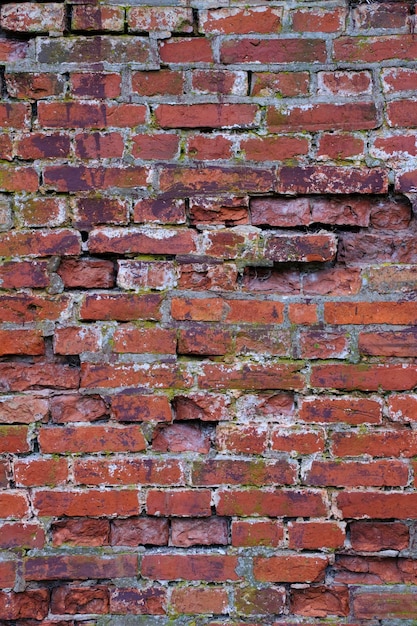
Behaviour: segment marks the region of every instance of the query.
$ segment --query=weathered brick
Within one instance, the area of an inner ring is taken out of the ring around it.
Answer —
[[[16,32],[24,33],[63,32],[65,28],[65,7],[60,3],[39,3],[29,2],[27,3],[7,3],[3,5],[1,12],[1,27],[6,30]]]
[[[282,9],[278,7],[271,8],[264,6],[258,7],[250,7],[243,9],[239,7],[235,8],[224,8],[204,10],[200,11],[200,32],[207,34],[236,34],[263,33],[267,34],[280,32],[281,28]]]

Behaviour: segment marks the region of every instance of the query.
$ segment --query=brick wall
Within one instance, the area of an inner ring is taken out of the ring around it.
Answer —
[[[409,623],[416,617],[417,419],[417,259],[415,205],[417,194],[417,39],[413,6],[406,2],[348,3],[338,0],[253,1],[175,0],[143,7],[139,1],[3,2],[1,6],[0,265],[0,623],[7,625],[274,625],[338,623],[352,626]]]

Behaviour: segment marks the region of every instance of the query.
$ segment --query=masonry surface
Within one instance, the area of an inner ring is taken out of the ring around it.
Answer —
[[[417,47],[414,6],[406,2],[350,3],[334,0],[249,1],[203,0],[157,2],[76,0],[70,1],[1,3],[0,25],[0,625],[19,626],[174,626],[412,625],[417,617],[417,271],[416,219],[413,210],[417,203]]]

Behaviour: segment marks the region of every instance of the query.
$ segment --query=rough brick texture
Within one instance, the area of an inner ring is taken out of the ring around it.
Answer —
[[[278,0],[73,0],[5,2],[0,7],[0,624],[7,626],[317,626],[330,623],[351,626],[412,626],[417,616],[417,219],[417,69],[417,15],[412,0]]]

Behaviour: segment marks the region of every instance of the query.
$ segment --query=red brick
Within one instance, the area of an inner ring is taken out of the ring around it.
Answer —
[[[0,158],[5,160],[12,161],[13,159],[13,149],[12,140],[9,135],[0,135]]]
[[[162,290],[176,286],[178,270],[172,261],[143,261],[119,260],[118,264],[117,283],[120,288],[128,290],[137,288]]]
[[[55,332],[54,341],[54,350],[55,354],[72,355],[80,354],[84,352],[96,352],[100,351],[101,345],[101,334],[99,329],[88,327],[87,326],[83,327],[75,326],[76,327],[57,328]]]
[[[38,106],[38,114],[39,124],[44,127],[51,128],[106,128],[107,126],[124,127],[133,127],[143,123],[145,120],[146,109],[144,105],[128,104],[119,104],[115,106],[85,102],[41,102]]]
[[[239,485],[243,484],[248,485],[252,485],[293,484],[296,480],[297,471],[295,466],[283,460],[275,461],[267,461],[223,460],[206,459],[208,460],[193,462],[192,467],[191,479],[193,485],[204,486],[215,486],[225,484]]]
[[[414,560],[401,558],[370,557],[343,555],[338,558],[335,564],[335,582],[359,584],[373,584],[377,585],[395,583],[402,583],[409,584],[414,582],[416,566]]]
[[[323,430],[312,431],[314,430],[305,430],[301,431],[295,428],[287,427],[280,427],[278,428],[273,428],[271,434],[271,449],[282,452],[286,452],[299,455],[307,455],[323,451],[325,443]]]
[[[47,418],[48,412],[48,403],[46,399],[38,398],[32,395],[28,396],[2,396],[0,399],[0,424],[6,424],[21,423],[28,424],[37,421],[43,421]]]
[[[103,452],[111,450],[112,452],[129,451],[140,451],[146,449],[146,442],[142,433],[139,427],[135,425],[131,426],[111,426],[91,425],[89,426],[44,427],[40,430],[39,439],[41,450],[45,453],[98,452]]]
[[[91,197],[89,198],[77,198],[74,210],[74,217],[73,222],[76,227],[80,229],[88,229],[99,224],[105,224],[126,225],[128,221],[129,206],[126,200],[102,197],[98,198]],[[87,259],[83,260],[79,259],[77,263],[87,263]]]
[[[246,95],[248,87],[247,74],[241,71],[217,70],[193,70],[191,78],[193,91],[203,93],[233,95]]]
[[[0,589],[9,588],[13,588],[15,584],[17,571],[17,562],[10,560],[0,562]]]
[[[344,359],[349,353],[349,338],[347,334],[343,333],[320,331],[313,330],[309,331],[301,331],[298,340],[299,352],[300,358],[317,359],[324,359],[335,358]],[[315,323],[316,319],[312,321]]]
[[[42,3],[36,4],[32,2],[28,3],[8,3],[3,5],[1,13],[1,27],[6,30],[25,33],[54,32],[63,32],[65,28],[65,8],[62,4],[56,3]]]
[[[183,93],[184,85],[184,76],[182,72],[178,71],[173,71],[166,69],[146,72],[143,71],[137,72],[132,72],[132,91],[142,96],[151,96],[180,95]]]
[[[396,593],[388,589],[381,594],[380,592],[376,593],[368,592],[360,590],[353,598],[353,612],[356,618],[361,619],[398,619],[402,620],[414,618],[417,610],[417,594],[410,592],[400,592]]]
[[[182,395],[175,396],[173,402],[175,410],[175,416],[176,420],[193,420],[197,419],[203,421],[226,421],[230,419],[230,415],[229,406],[230,402],[228,398],[222,395],[211,394],[206,392],[204,393],[194,393],[188,396]]]
[[[332,324],[414,324],[417,322],[417,306],[412,302],[356,302],[352,303],[348,302],[339,302],[337,303],[325,303],[325,322]]]
[[[412,91],[414,88],[415,82],[414,82],[417,76],[417,71],[411,68],[396,67],[392,68],[387,68],[382,70],[382,82],[385,92],[392,93],[402,91]]]
[[[195,324],[185,329],[180,329],[178,337],[178,346],[177,350],[178,354],[203,355],[223,355],[232,350],[232,335],[227,329],[215,328],[208,327],[204,324]]]
[[[403,357],[415,356],[417,351],[417,336],[414,328],[410,328],[402,330],[395,331],[360,333],[358,337],[359,341],[358,347],[361,354],[388,356]]]
[[[412,170],[397,176],[396,182],[395,186],[396,190],[403,192],[410,192],[414,193],[415,188],[416,188],[415,184],[416,176],[416,170]],[[414,262],[414,255],[410,260],[410,262]]]
[[[69,38],[44,38],[40,41],[36,60],[41,63],[50,63],[54,64],[67,63],[75,64],[76,68],[86,63],[86,58],[90,64],[107,63],[109,58],[117,59],[120,64],[128,63],[155,64],[155,55],[148,38],[143,37],[117,36],[95,36],[73,36]]]
[[[86,580],[94,578],[110,578],[135,577],[137,574],[137,557],[134,555],[124,554],[120,554],[112,556],[103,556],[74,554],[70,555],[36,556],[27,558],[25,564],[25,576],[27,580],[39,581],[46,580],[69,580],[73,579]]]
[[[160,307],[162,300],[160,296],[155,294],[140,295],[114,294],[108,294],[96,295],[92,294],[85,297],[80,310],[80,319],[89,321],[93,320],[108,320],[127,321],[139,319],[150,320],[159,320],[161,316]]]
[[[123,7],[101,6],[96,6],[85,4],[72,7],[71,24],[71,30],[92,31],[98,31],[123,32],[124,28],[124,11]],[[90,611],[93,613],[96,611]]]
[[[305,38],[301,39],[289,38],[263,39],[231,39],[226,41],[221,45],[220,54],[220,59],[223,64],[266,63],[282,63],[305,62],[311,63],[316,62],[325,62],[326,57],[325,44],[323,40]]]
[[[30,487],[42,486],[46,485],[53,487],[57,485],[66,483],[68,479],[68,463],[66,459],[58,458],[39,458],[31,459],[30,457],[26,460],[16,460],[14,468],[16,484],[19,486]]]
[[[284,529],[282,524],[278,522],[269,520],[234,520],[232,523],[232,545],[236,547],[252,547],[259,546],[276,547],[280,545],[284,537]]]
[[[387,461],[360,462],[350,461],[345,461],[342,463],[335,461],[314,461],[305,476],[304,481],[307,484],[317,486],[344,486],[348,487],[373,486],[388,486],[390,487],[407,485],[409,469],[407,464],[403,462],[392,460]]]
[[[10,592],[0,592],[0,614],[3,620],[14,620],[18,619],[41,620],[46,624],[45,618],[47,617],[49,609],[49,597],[50,593],[48,589],[37,589],[35,590],[29,590],[18,593]]]
[[[195,251],[196,242],[194,233],[191,230],[183,228],[174,230],[157,231],[154,229],[136,228],[122,229],[107,229],[103,228],[92,231],[89,238],[89,250],[93,253],[109,253],[124,254],[128,253],[143,254],[166,254],[170,255],[183,254],[189,254]]]
[[[196,545],[228,545],[228,524],[226,518],[221,518],[216,516],[216,517],[188,519],[171,519],[171,534],[170,545],[178,547],[188,547]]]
[[[180,266],[179,287],[186,289],[220,291],[233,291],[236,287],[238,275],[236,264],[211,265],[210,263],[204,263],[202,264],[184,264]]]
[[[307,167],[282,167],[280,171],[279,182],[277,189],[279,193],[296,194],[351,194],[356,193],[363,194],[367,193],[382,194],[387,193],[388,187],[387,171],[378,168],[368,169],[328,166],[311,166]]]
[[[158,364],[149,366],[148,364],[140,365],[142,364],[95,364],[85,363],[82,367],[82,376],[81,385],[86,388],[105,387],[103,388],[122,387],[144,387],[153,389],[174,387],[180,389],[189,388],[192,384],[192,378],[183,366],[176,364]]]
[[[345,532],[344,528],[340,523],[329,521],[321,522],[289,522],[288,526],[289,538],[289,548],[297,550],[311,550],[334,549],[341,548],[345,540]]]
[[[416,494],[412,493],[378,492],[340,492],[337,496],[337,505],[341,511],[344,518],[362,518],[367,517],[371,518],[388,519],[392,518],[397,520],[413,518],[417,510],[417,499]]]
[[[338,389],[370,391],[379,391],[382,389],[389,391],[400,391],[413,389],[417,383],[417,371],[413,365],[401,365],[369,364],[363,363],[355,365],[346,364],[320,365],[314,366],[311,378],[311,384],[313,387],[324,388],[332,387]]]
[[[19,222],[25,227],[51,227],[64,225],[68,218],[68,204],[67,200],[63,198],[41,197],[25,198],[25,201],[16,202],[15,207]],[[41,238],[44,233],[35,233]],[[53,231],[50,231],[50,235],[53,235]]]
[[[183,7],[134,6],[127,9],[127,16],[128,32],[134,33],[138,32],[142,32],[146,33],[154,31],[160,31],[180,33],[193,33],[193,18],[192,9]]]
[[[252,79],[251,96],[261,96],[259,97],[280,95],[284,97],[291,97],[303,95],[307,95],[309,90],[309,72],[253,72]]]
[[[417,149],[415,133],[407,134],[405,131],[403,135],[394,135],[376,138],[370,148],[370,154],[378,158],[389,159],[397,159],[399,155],[404,156],[417,156]]]
[[[231,158],[232,150],[232,140],[221,135],[211,136],[194,135],[189,138],[188,143],[188,152],[190,159],[203,161],[225,159]]]
[[[143,199],[138,201],[134,206],[134,210],[133,221],[141,223],[174,224],[182,224],[186,223],[185,204],[183,198],[163,199]]]
[[[63,395],[56,395],[50,398],[50,409],[52,421],[57,424],[72,422],[88,422],[98,420],[106,415],[108,411],[105,402],[99,396]]]
[[[51,387],[55,389],[71,389],[78,388],[79,382],[79,372],[77,368],[64,365],[49,363],[38,363],[33,364],[17,362],[4,362],[0,364],[0,387],[2,391],[23,391],[45,387]]]
[[[307,138],[278,136],[270,136],[261,138],[249,138],[242,141],[240,145],[240,149],[245,156],[246,160],[261,161],[283,161],[296,158],[298,156],[307,155],[309,150],[309,143]]]
[[[297,364],[254,365],[245,363],[230,366],[222,364],[208,365],[203,365],[201,369],[201,373],[198,380],[199,386],[204,389],[227,389],[302,389],[304,385],[304,380],[300,370],[301,366]]]
[[[417,43],[412,35],[403,34],[399,35],[392,35],[372,37],[352,37],[346,36],[336,39],[334,43],[334,61],[347,63],[356,62],[365,62],[379,63],[383,61],[392,59],[411,60],[416,57],[416,49]]]
[[[29,43],[28,41],[23,41],[3,39],[0,46],[0,61],[8,63],[6,62],[14,61],[26,58],[28,53]]]
[[[344,616],[348,616],[350,611],[349,604],[349,592],[348,588],[343,586],[329,588],[321,587],[306,589],[294,589],[291,593],[291,613],[308,617],[326,617],[331,615]]]
[[[410,539],[409,534],[409,529],[406,524],[398,522],[375,522],[377,521],[365,522],[360,521],[350,523],[350,540],[352,547],[355,551],[366,552],[378,552],[382,550],[403,550],[408,548]]]
[[[148,515],[163,516],[168,517],[172,516],[179,517],[207,517],[211,515],[211,490],[194,489],[196,490],[169,491],[155,490],[148,491],[146,501],[146,510]]]
[[[59,229],[55,230],[45,230],[40,232],[26,231],[13,231],[0,235],[0,256],[31,256],[66,255],[78,255],[81,250],[81,245],[80,236],[78,232],[68,229]]]
[[[154,437],[152,443],[152,450],[159,452],[182,452],[190,451],[208,454],[210,449],[210,440],[207,434],[198,425],[182,423],[176,423],[168,426],[162,426],[154,431]]]
[[[342,233],[339,242],[339,260],[350,265],[376,264],[383,263],[417,263],[417,257],[414,245],[414,239],[410,237],[406,232],[401,235],[395,234],[386,235],[381,233]]]
[[[14,98],[23,99],[31,99],[36,100],[51,96],[58,96],[63,94],[65,83],[62,76],[55,73],[23,72],[6,72],[5,77],[5,81],[9,95]],[[24,42],[14,42],[5,40],[3,46],[7,43],[10,45],[16,44],[20,46],[24,46]]]
[[[404,457],[408,458],[415,455],[417,441],[413,431],[411,432],[407,430],[389,430],[373,432],[367,432],[333,433],[333,451],[338,456],[350,456],[369,455],[379,457]]]
[[[75,460],[74,465],[74,479],[76,483],[86,485],[134,485],[138,484],[149,485],[153,484],[160,485],[174,485],[183,483],[183,468],[177,460],[171,459],[147,458],[149,459],[137,458],[127,459],[122,457],[110,461],[105,459]]]
[[[50,134],[40,133],[32,133],[31,135],[21,136],[16,143],[16,154],[23,159],[30,160],[48,158],[68,158],[70,155],[70,137],[59,133]]]
[[[228,323],[281,323],[283,320],[283,305],[274,301],[248,300],[227,300],[220,298],[212,297],[214,298],[173,298],[171,306],[171,313],[174,319],[186,321],[222,321]]]
[[[17,192],[21,191],[28,192],[34,192],[38,190],[39,184],[39,180],[37,172],[31,167],[13,167],[9,166],[0,168],[0,191],[11,192]]]
[[[147,589],[129,588],[115,588],[110,591],[110,611],[113,613],[130,616],[139,614],[154,615],[161,615],[165,614],[165,604],[166,588],[152,587]]]
[[[40,517],[50,516],[63,517],[107,516],[108,517],[137,515],[139,511],[138,494],[135,490],[120,490],[105,491],[90,489],[82,491],[39,490],[33,496],[33,504]],[[93,571],[85,578],[96,578]],[[79,578],[75,575],[68,578]]]
[[[339,31],[344,27],[346,12],[344,8],[336,8],[331,11],[316,9],[299,9],[291,12],[292,22],[292,27],[295,32],[302,32],[300,33],[310,32],[331,33]]]
[[[299,324],[306,325],[318,323],[317,305],[312,303],[290,303],[288,309],[288,318],[292,324]]]
[[[113,167],[92,167],[88,168],[83,165],[77,166],[61,165],[45,167],[44,180],[46,187],[61,192],[95,191],[116,188],[128,189],[134,187],[142,188],[146,186],[147,174],[147,169],[141,166],[132,166],[123,168]],[[32,191],[35,191],[37,187],[35,187]]]
[[[146,160],[168,160],[173,159],[178,155],[179,143],[179,136],[174,134],[164,133],[153,134],[145,133],[147,134],[135,135],[133,136],[132,155],[136,158]]]
[[[196,196],[212,195],[217,193],[236,194],[241,196],[251,192],[264,193],[272,190],[274,180],[271,169],[266,168],[260,169],[245,167],[234,167],[230,168],[210,166],[198,168],[188,168],[173,166],[166,166],[162,171],[160,177],[160,188],[162,192],[172,197],[185,195],[190,196]]]
[[[139,545],[167,545],[169,536],[169,527],[168,520],[156,518],[139,517],[116,520],[111,523],[111,529],[110,544],[114,546],[128,546],[135,547]]]
[[[75,152],[76,156],[82,159],[115,158],[122,157],[124,148],[124,141],[122,135],[119,133],[114,132],[104,133],[95,132],[93,133],[77,135],[75,139]]]
[[[275,588],[271,585],[266,588],[247,587],[236,589],[235,600],[237,611],[240,615],[257,615],[261,614],[266,615],[277,614],[281,614],[285,611],[286,597],[286,593],[284,588]]]
[[[281,28],[282,7],[275,7],[259,6],[261,7],[233,8],[224,8],[204,10],[200,11],[200,32],[207,34],[236,34],[259,33],[269,34],[280,32]]]
[[[48,265],[47,261],[11,261],[4,262],[0,268],[0,279],[2,289],[9,289],[14,290],[22,287],[43,288],[49,286]]]
[[[408,423],[413,423],[417,418],[417,396],[405,394],[406,395],[391,395],[388,400],[388,414],[390,419],[395,422]]]
[[[326,515],[326,508],[320,492],[309,490],[297,490],[277,489],[273,491],[249,489],[245,490],[234,489],[233,491],[218,491],[217,515],[246,516],[292,517],[305,516],[318,517]]]
[[[327,160],[342,161],[346,159],[357,159],[365,152],[365,144],[363,139],[353,135],[338,133],[340,134],[328,134],[323,134],[319,141],[317,156],[319,160]]]
[[[162,63],[183,64],[187,65],[198,63],[213,63],[214,61],[211,43],[208,38],[190,38],[182,37],[180,38],[172,38],[161,42],[159,51]]]
[[[299,413],[299,419],[305,422],[322,423],[346,423],[351,425],[366,423],[380,424],[382,420],[382,406],[377,400],[361,398],[315,397],[307,397],[302,400]]]
[[[28,428],[27,426],[7,425],[0,425],[0,453],[21,453],[30,451],[30,446],[28,441],[29,435]]]
[[[216,445],[219,450],[228,452],[241,453],[261,454],[266,450],[267,442],[267,431],[265,425],[254,423],[252,424],[233,424],[219,425],[216,430]]]
[[[45,353],[45,348],[43,336],[41,331],[31,330],[10,330],[0,330],[0,356],[13,355],[41,355]]]
[[[231,128],[237,125],[241,128],[250,127],[256,125],[255,117],[258,109],[257,105],[243,104],[214,104],[206,103],[204,104],[178,105],[162,104],[158,105],[155,110],[155,118],[158,125],[163,128],[223,128],[221,127]]]
[[[267,582],[318,582],[323,580],[328,561],[326,557],[322,556],[286,555],[288,556],[260,557],[254,557],[254,575],[256,580]]]
[[[171,597],[171,603],[173,610],[180,614],[223,614],[227,612],[228,602],[228,595],[226,590],[215,588],[182,588],[178,587],[173,590]]]
[[[416,103],[411,100],[397,100],[387,104],[387,117],[389,126],[394,127],[401,127],[412,128],[417,126],[417,110]]]
[[[361,71],[345,71],[323,72],[318,72],[319,92],[323,94],[331,94],[337,96],[357,96],[366,94],[370,95],[372,91],[372,76],[370,72],[365,70]]]
[[[121,96],[121,78],[120,74],[113,73],[91,72],[72,72],[70,75],[71,92],[73,96],[84,98],[88,97],[95,98],[115,98]]]
[[[26,496],[23,492],[14,490],[9,492],[3,490],[0,494],[0,504],[1,518],[3,519],[14,518],[20,520],[29,514],[29,508]]]
[[[107,613],[109,609],[109,592],[107,587],[103,586],[80,587],[72,586],[63,586],[53,589],[51,600],[51,609],[52,613],[69,615],[90,613],[99,614]]]
[[[53,523],[51,527],[52,533],[52,542],[55,548],[63,545],[76,546],[99,547],[109,544],[109,532],[110,528],[109,521],[105,519],[100,519],[81,518],[77,519],[67,519]]]
[[[6,550],[18,548],[19,549],[36,549],[43,548],[45,541],[45,532],[41,525],[36,523],[24,522],[17,522],[15,523],[5,523],[1,525],[0,540],[0,548]]]
[[[172,419],[172,411],[168,399],[164,396],[153,396],[122,393],[111,397],[111,405],[113,416],[117,421],[128,422],[144,421],[157,422],[170,422]]]
[[[176,354],[176,335],[175,330],[164,329],[160,328],[141,328],[126,326],[121,327],[116,330],[113,336],[112,351],[119,353],[134,353],[141,354],[145,353],[166,354]]]
[[[377,4],[373,11],[369,6],[356,6],[352,13],[353,22],[356,29],[360,30],[367,29],[378,28],[403,30],[409,11],[407,3],[398,3],[382,2]]]
[[[367,278],[369,287],[372,291],[376,291],[380,293],[406,293],[413,292],[416,288],[415,276],[416,267],[412,265],[396,265],[384,266],[369,267],[367,270]]]
[[[57,272],[63,281],[66,288],[110,288],[114,286],[115,278],[115,269],[112,261],[90,258],[86,259],[62,259]]]
[[[182,580],[215,582],[236,581],[240,579],[236,572],[237,562],[237,557],[234,556],[205,554],[187,554],[189,555],[177,554],[173,555],[172,554],[145,554],[142,559],[142,570],[141,574],[145,578],[160,580]]]

